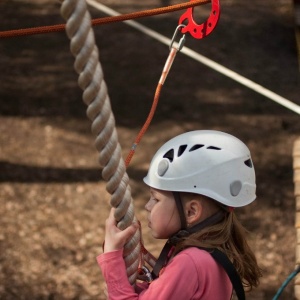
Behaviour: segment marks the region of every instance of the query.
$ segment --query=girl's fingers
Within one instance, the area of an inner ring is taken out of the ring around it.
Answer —
[[[114,215],[116,208],[112,207],[110,211],[109,218],[115,220]]]
[[[137,223],[133,223],[133,224],[122,231],[125,243],[127,243],[136,232],[139,227],[139,224]]]
[[[106,221],[105,239],[104,252],[107,252],[121,249],[132,237],[136,232],[136,231],[139,227],[139,223],[135,222],[123,230],[120,230],[117,226],[117,221],[116,221],[114,216],[115,210],[115,208],[111,208],[111,210],[109,216]]]
[[[115,209],[113,206],[110,211],[109,217],[106,219],[106,224],[109,225],[116,225],[117,222],[116,221],[114,217]]]

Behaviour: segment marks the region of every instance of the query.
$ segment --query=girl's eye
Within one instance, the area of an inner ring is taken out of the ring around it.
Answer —
[[[154,198],[149,199],[156,202],[158,202],[158,199]]]

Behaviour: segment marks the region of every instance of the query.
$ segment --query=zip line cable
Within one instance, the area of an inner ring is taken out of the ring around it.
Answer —
[[[114,16],[107,17],[94,19],[91,21],[93,26],[106,24],[134,19],[151,16],[168,13],[188,8],[210,3],[210,0],[196,0],[187,2],[163,7],[146,10],[125,14],[119,14],[119,13]],[[56,32],[60,32],[65,30],[65,24],[58,24],[56,25],[42,26],[38,27],[19,29],[4,31],[0,31],[0,38],[8,38],[22,36],[34,35],[39,34]]]
[[[132,27],[157,40],[164,44],[170,44],[170,39],[132,20],[132,19],[161,14],[172,12],[179,10],[204,4],[210,3],[210,0],[197,0],[175,5],[148,10],[126,14],[123,15],[116,11],[102,4],[93,0],[87,0],[87,3],[97,9],[109,15],[109,17],[94,19],[92,19],[92,25],[99,25],[122,21]],[[293,102],[275,93],[227,68],[186,47],[184,47],[181,52],[186,55],[195,60],[243,85],[248,88],[266,97],[284,107],[300,115],[300,106]],[[65,24],[57,24],[59,25],[54,25],[5,31],[0,31],[0,38],[9,38],[14,37],[40,34],[44,33],[59,32],[65,30]]]
[[[225,67],[202,55],[187,47],[183,47],[181,51],[184,54],[202,64],[235,81],[275,102],[280,105],[300,115],[300,106],[293,102],[281,96],[262,86],[239,74]],[[165,36],[135,21],[131,20],[124,21],[124,23],[151,37],[156,40],[166,45],[170,44],[171,40]],[[94,0],[87,0],[88,4],[95,8],[100,10],[108,15],[112,16],[116,16],[120,15],[120,13]]]

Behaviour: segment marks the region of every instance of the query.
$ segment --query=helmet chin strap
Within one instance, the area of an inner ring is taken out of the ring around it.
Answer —
[[[169,242],[174,245],[176,245],[179,240],[189,235],[197,232],[208,226],[215,224],[216,224],[222,220],[223,220],[225,215],[225,211],[221,210],[207,218],[199,223],[198,223],[191,227],[187,228],[187,224],[181,199],[180,194],[179,192],[173,192],[174,197],[179,214],[180,218],[181,226],[181,230],[176,233],[171,237],[169,238]]]
[[[184,210],[180,194],[179,192],[172,192],[173,194],[179,215],[181,224],[181,230],[185,230],[187,227],[186,216],[185,218]]]
[[[188,233],[191,234],[195,233],[206,227],[210,225],[213,225],[218,223],[224,219],[226,212],[222,210],[219,211],[207,218],[201,222],[187,229]]]

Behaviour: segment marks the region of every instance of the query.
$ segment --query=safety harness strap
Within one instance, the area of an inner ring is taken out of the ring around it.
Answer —
[[[237,296],[239,300],[245,300],[245,294],[243,286],[240,278],[233,264],[232,263],[224,253],[217,249],[213,249],[199,248],[208,251],[213,258],[223,267],[227,274],[232,284]]]
[[[221,265],[227,274],[231,282],[237,296],[239,300],[245,300],[245,294],[243,286],[240,277],[231,261],[229,259],[224,253],[217,249],[203,248],[199,247],[199,249],[207,251],[214,259],[217,263]],[[171,243],[167,242],[164,247],[151,273],[152,280],[158,278],[161,270],[167,263],[169,259],[172,252],[174,246]]]
[[[156,279],[158,277],[161,270],[167,263],[170,257],[171,252],[172,254],[172,249],[175,247],[171,243],[167,242],[163,248],[155,264],[151,273],[152,280]]]

